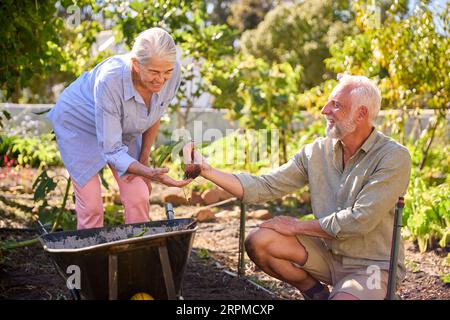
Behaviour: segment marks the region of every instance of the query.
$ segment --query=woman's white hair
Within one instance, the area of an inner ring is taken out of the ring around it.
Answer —
[[[350,93],[352,104],[352,111],[355,111],[355,108],[365,105],[368,108],[369,120],[372,124],[375,121],[380,109],[382,99],[380,90],[374,82],[368,78],[364,76],[357,76],[345,74],[339,74],[338,77],[339,82],[338,86],[342,87],[350,87]]]
[[[141,64],[145,64],[150,58],[155,57],[170,62],[175,63],[176,59],[177,52],[175,43],[173,39],[169,33],[163,29],[155,27],[146,30],[140,33],[136,38],[132,48],[131,55]]]

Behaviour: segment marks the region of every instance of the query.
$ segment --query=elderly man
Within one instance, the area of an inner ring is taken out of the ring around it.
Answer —
[[[345,75],[334,89],[322,111],[327,121],[327,138],[320,138],[305,146],[289,161],[271,173],[258,177],[243,173],[234,175],[222,172],[210,166],[199,153],[195,153],[195,161],[201,162],[201,175],[248,203],[265,202],[282,196],[309,184],[314,220],[301,221],[292,217],[280,216],[263,223],[246,238],[246,249],[249,256],[264,272],[299,289],[306,299],[382,299],[386,296],[391,237],[396,199],[405,193],[409,182],[411,162],[409,153],[406,148],[376,130],[373,125],[381,105],[380,90],[366,77]],[[403,250],[401,246],[399,262],[399,277],[404,277]],[[323,283],[333,286],[331,294]],[[184,151],[189,152],[191,146],[187,145]]]

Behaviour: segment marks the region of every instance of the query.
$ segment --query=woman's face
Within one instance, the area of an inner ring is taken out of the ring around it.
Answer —
[[[133,59],[133,66],[134,70],[137,74],[140,81],[140,85],[145,89],[152,92],[159,92],[162,88],[165,82],[169,80],[173,73],[174,67],[174,63],[163,60],[159,58],[150,58],[144,65],[140,64],[137,60]]]

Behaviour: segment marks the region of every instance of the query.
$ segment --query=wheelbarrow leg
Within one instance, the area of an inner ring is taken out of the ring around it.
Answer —
[[[168,300],[175,300],[176,298],[175,287],[174,285],[172,272],[169,257],[166,242],[158,247],[159,255],[161,263],[164,278]]]
[[[108,257],[108,262],[109,284],[109,300],[117,300],[118,296],[117,277],[118,279],[118,258],[116,254],[112,254],[110,253]]]

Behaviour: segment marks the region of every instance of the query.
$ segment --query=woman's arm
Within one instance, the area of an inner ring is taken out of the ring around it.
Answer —
[[[158,121],[145,131],[142,136],[142,144],[140,156],[139,161],[142,164],[148,166],[149,162],[149,157],[151,149],[152,146],[157,136],[160,125],[160,120],[158,120]]]

